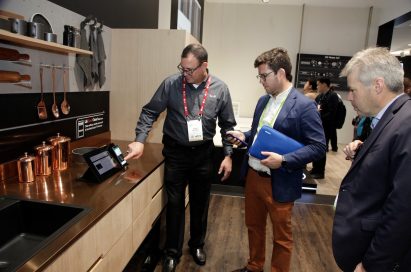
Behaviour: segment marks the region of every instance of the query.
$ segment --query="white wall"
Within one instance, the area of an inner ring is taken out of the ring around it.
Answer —
[[[375,46],[377,39],[378,31],[378,27],[383,24],[396,18],[410,11],[411,11],[411,0],[398,0],[392,1],[380,0],[374,5],[370,31],[369,46]]]
[[[171,0],[159,0],[159,4],[158,23],[158,29],[170,29],[171,11]]]
[[[208,51],[210,72],[224,80],[229,86],[233,101],[240,102],[240,117],[251,117],[257,100],[265,92],[255,77],[257,73],[253,65],[256,57],[262,52],[277,46],[283,46],[289,50],[292,63],[296,63],[296,55],[298,51],[302,7],[296,6],[279,6],[269,5],[265,6],[242,4],[244,5],[210,3],[206,2],[203,29],[203,43]]]
[[[255,58],[262,52],[278,46],[284,47],[288,50],[293,67],[296,63],[296,57],[299,50],[303,6],[298,6],[246,4],[212,3],[206,2],[205,9],[203,32],[203,43],[209,54],[209,64],[211,71],[226,82],[229,86],[233,101],[240,101],[240,117],[252,117],[257,100],[265,91],[255,77],[257,73],[253,65]],[[348,8],[305,6],[301,40],[301,53],[341,55],[346,55],[350,56],[364,47],[368,21],[369,8]],[[346,143],[352,140],[352,129],[351,120],[354,115],[352,108],[348,101],[345,102],[348,112],[344,129],[338,130],[339,142]],[[295,75],[295,66],[293,68],[293,75]]]

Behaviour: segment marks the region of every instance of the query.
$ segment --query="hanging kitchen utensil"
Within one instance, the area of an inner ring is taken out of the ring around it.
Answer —
[[[59,118],[59,110],[56,102],[55,85],[55,68],[53,65],[52,70],[52,85],[53,99],[52,112],[55,117],[55,118]]]
[[[70,110],[70,106],[67,101],[66,96],[66,83],[67,85],[66,79],[67,81],[66,74],[66,67],[63,66],[63,82],[64,98],[61,104],[61,109],[62,113],[66,115],[69,114]]]
[[[39,103],[37,105],[38,115],[40,119],[47,119],[47,111],[46,106],[44,101],[43,88],[43,67],[40,66],[40,75],[41,99]]]

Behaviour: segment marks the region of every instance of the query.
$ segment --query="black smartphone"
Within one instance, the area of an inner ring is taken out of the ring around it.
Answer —
[[[229,138],[234,139],[240,142],[242,145],[247,146],[247,143],[235,136],[231,134],[228,134],[227,132],[226,137],[229,141],[231,139]]]
[[[118,145],[110,144],[110,151],[113,156],[121,166],[122,167],[126,166],[128,164],[124,159],[124,157],[121,151],[121,150]]]

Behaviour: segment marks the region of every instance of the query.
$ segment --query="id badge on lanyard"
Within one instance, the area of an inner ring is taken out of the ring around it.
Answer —
[[[211,76],[209,76],[205,89],[204,95],[200,109],[199,114],[198,112],[199,118],[192,120],[187,120],[188,135],[189,141],[190,142],[198,141],[202,141],[203,139],[202,118],[201,118],[203,113],[205,104],[207,97],[209,88],[211,81]],[[184,112],[186,119],[189,116],[186,97],[186,81],[184,76],[183,78],[183,89],[182,87],[183,96]]]
[[[203,136],[202,123],[201,118],[193,120],[188,120],[187,122],[188,132],[189,142],[197,141],[201,141],[203,140]]]

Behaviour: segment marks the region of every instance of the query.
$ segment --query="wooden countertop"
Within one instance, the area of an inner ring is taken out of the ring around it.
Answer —
[[[143,156],[138,160],[128,160],[129,165],[127,170],[118,173],[101,183],[92,183],[79,180],[88,166],[84,163],[71,163],[68,169],[63,171],[53,173],[49,176],[42,177],[37,175],[35,182],[29,183],[18,183],[17,178],[8,180],[5,182],[0,182],[0,196],[11,196],[31,200],[39,200],[62,204],[70,204],[89,208],[89,212],[84,215],[76,222],[52,241],[45,246],[26,263],[16,271],[31,271],[42,270],[80,237],[140,183],[158,167],[163,163],[164,159],[161,152],[163,146],[160,144],[154,144],[146,143]],[[127,149],[128,142],[122,141],[112,141],[116,144],[118,144],[123,152]]]

